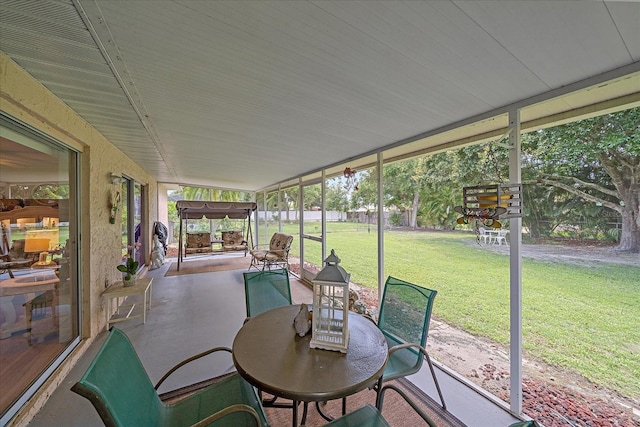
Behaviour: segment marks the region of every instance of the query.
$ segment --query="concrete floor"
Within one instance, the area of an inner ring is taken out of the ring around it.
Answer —
[[[245,308],[242,270],[163,277],[170,264],[166,262],[161,268],[149,272],[146,277],[154,277],[151,308],[144,325],[140,318],[120,322],[117,326],[129,336],[153,384],[176,363],[209,348],[217,346],[231,346],[235,335],[242,325],[245,318]],[[103,425],[93,406],[86,400],[69,390],[85,371],[107,334],[103,332],[96,340],[29,425],[34,427],[47,426],[87,427]],[[438,369],[437,374],[449,411],[470,427],[506,426],[518,420],[502,408],[450,375]],[[183,368],[175,374],[162,386],[160,393],[234,370],[230,354],[222,352],[195,366]],[[296,279],[291,278],[292,298],[295,303],[312,303],[312,292]],[[410,378],[417,385],[438,400],[427,366]]]

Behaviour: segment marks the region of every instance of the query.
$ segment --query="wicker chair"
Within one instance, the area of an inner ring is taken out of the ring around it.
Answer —
[[[264,270],[267,268],[271,269],[273,265],[289,270],[289,251],[293,240],[293,236],[282,233],[274,233],[267,248],[260,248],[260,246],[256,246],[250,251],[252,258],[249,270],[253,267],[257,269]]]

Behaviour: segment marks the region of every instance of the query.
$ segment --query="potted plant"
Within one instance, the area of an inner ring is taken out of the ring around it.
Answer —
[[[129,256],[127,256],[124,264],[117,265],[117,269],[124,274],[123,280],[124,286],[131,286],[135,285],[136,279],[136,274],[138,267],[139,263]]]

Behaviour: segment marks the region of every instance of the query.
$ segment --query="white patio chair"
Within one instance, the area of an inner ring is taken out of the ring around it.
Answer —
[[[491,243],[491,236],[488,232],[484,227],[479,227],[479,238],[482,239],[482,240],[484,244]]]
[[[500,245],[504,242],[505,245],[508,245],[508,240],[507,242],[506,236],[508,232],[508,230],[502,230],[502,229],[497,231],[497,234],[494,239],[495,239],[494,243]]]

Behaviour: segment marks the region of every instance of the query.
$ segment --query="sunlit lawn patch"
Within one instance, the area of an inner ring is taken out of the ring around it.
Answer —
[[[640,282],[640,267],[595,262],[587,267],[555,261],[524,258],[522,267],[523,339],[524,348],[529,354],[555,366],[574,370],[596,383],[636,398],[640,397]],[[385,262],[384,273],[437,290],[438,294],[434,306],[434,316],[469,333],[486,337],[503,344],[509,344],[509,256],[495,253],[474,244],[472,234],[456,232],[386,232],[384,240]],[[351,223],[331,223],[327,237],[327,247],[335,249],[342,260],[341,265],[350,272],[352,282],[373,288],[377,288],[377,235]]]

